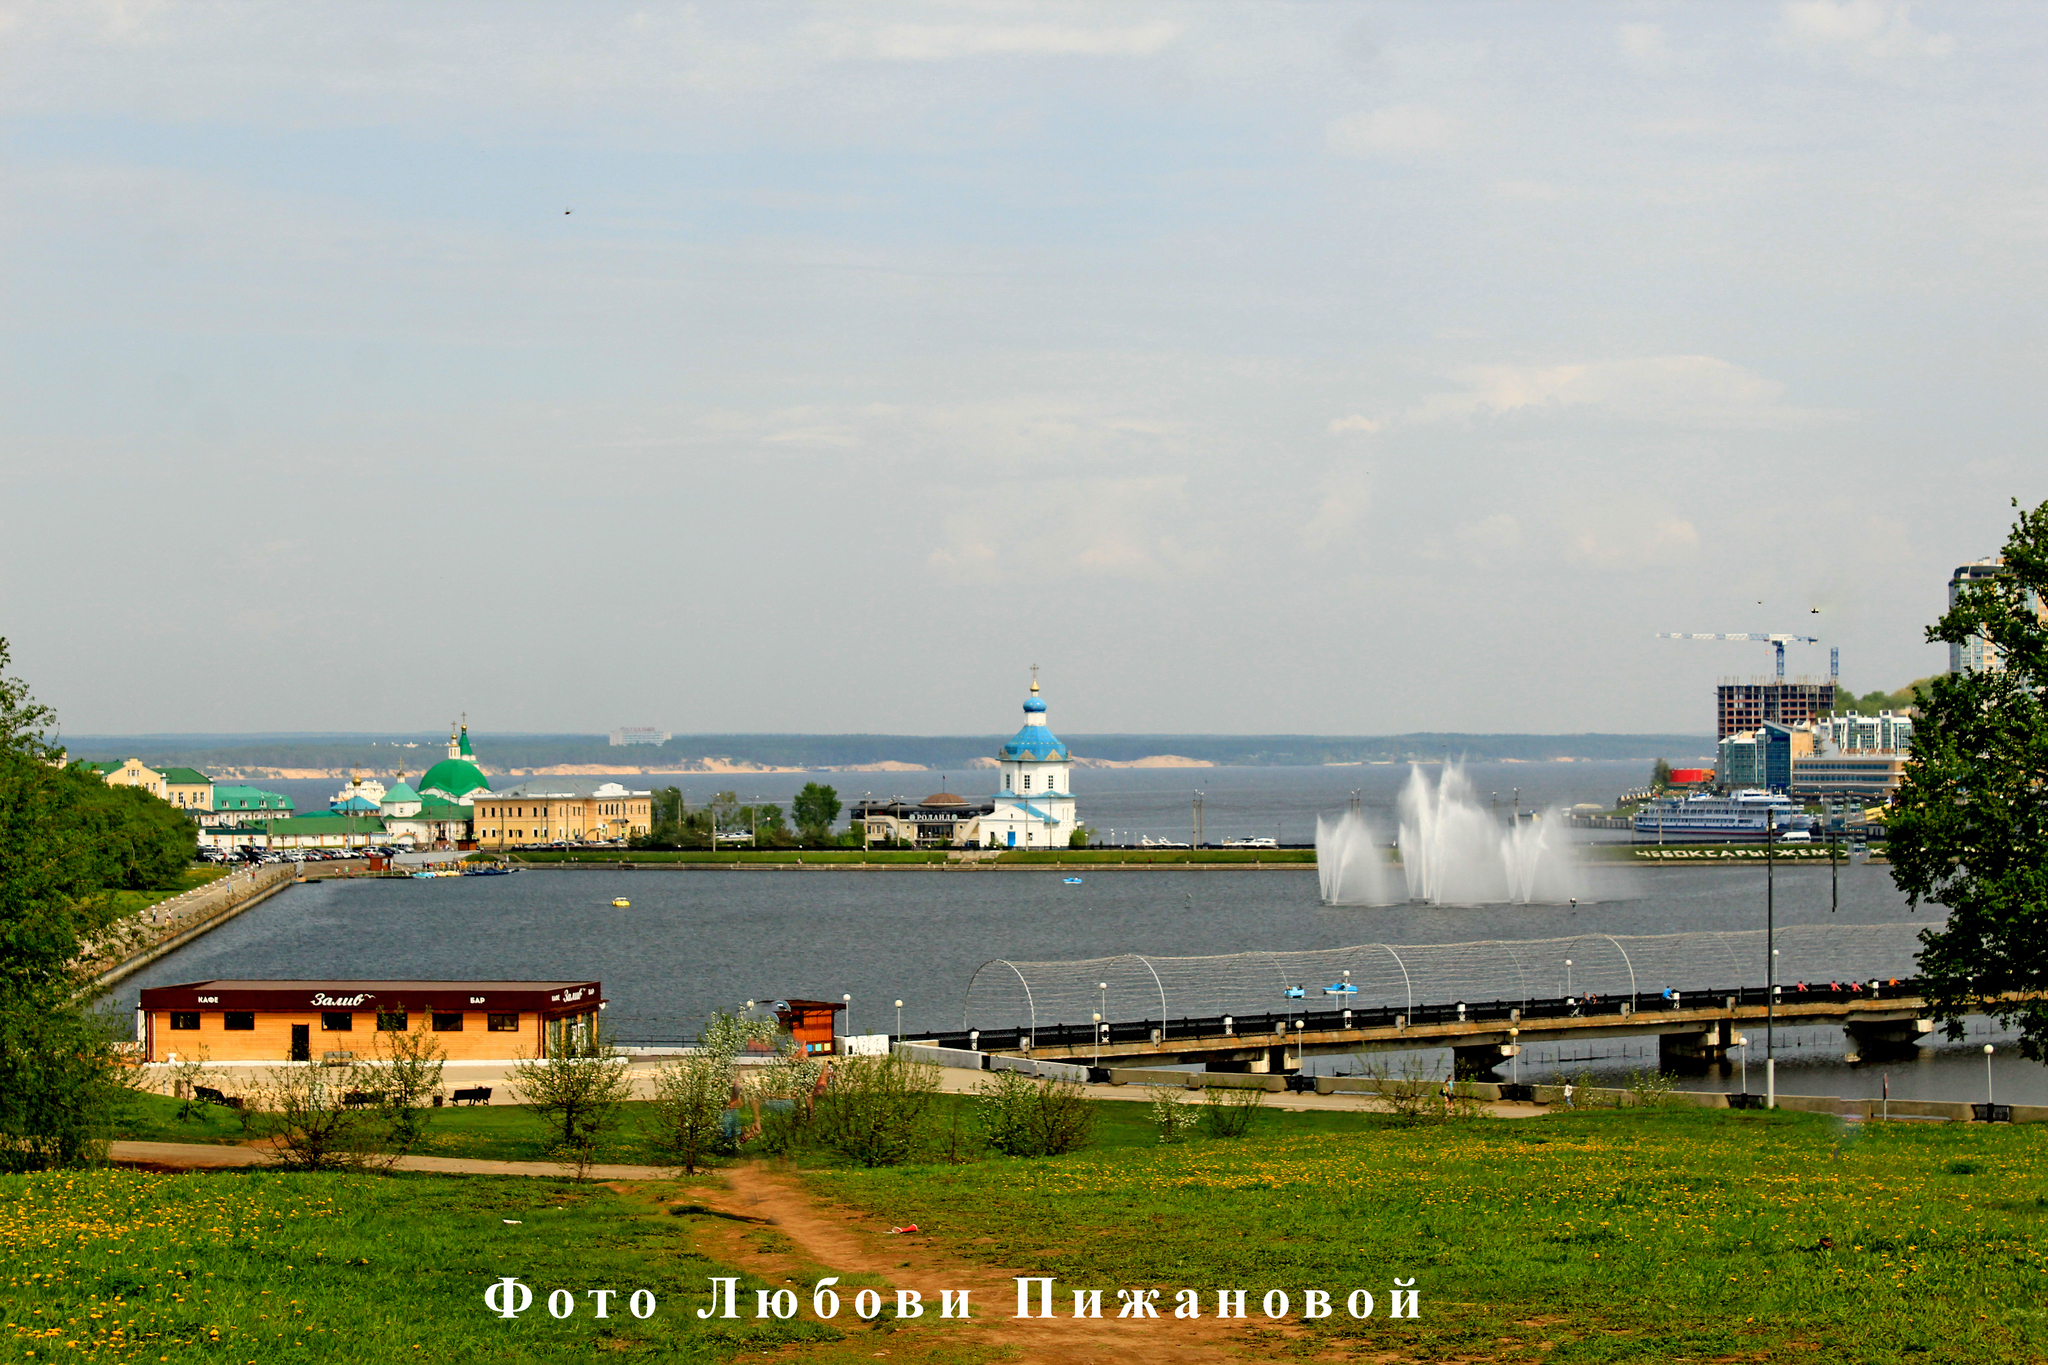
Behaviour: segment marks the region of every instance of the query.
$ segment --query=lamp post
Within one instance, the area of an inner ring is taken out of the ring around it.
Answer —
[[[1732,1040],[1733,1044],[1742,1054],[1739,1060],[1741,1093],[1747,1095],[1746,1082],[1746,1057],[1748,1041],[1746,1035],[1736,1034]]]
[[[1511,1047],[1515,1050],[1510,1053],[1511,1075],[1511,1083],[1518,1084],[1518,1068],[1519,1046],[1518,1042],[1519,1028],[1512,1027],[1508,1030]]]
[[[894,1002],[897,1015],[897,1027],[895,1039],[899,1044],[903,1039],[902,1017],[903,1001],[897,998]]]
[[[844,1005],[847,1021],[846,1025],[848,1038],[854,1035],[851,1011],[851,993],[843,993],[842,1000]]]
[[[1572,980],[1573,959],[1565,959],[1564,964],[1567,969],[1567,999],[1573,995]]]
[[[1985,1044],[1982,1049],[1985,1058],[1987,1087],[1987,1105],[1995,1103],[1995,1097],[1993,1093],[1992,1061],[1994,1049],[1992,1044]]]
[[[1767,872],[1767,1021],[1766,1044],[1766,1108],[1775,1110],[1775,1066],[1774,1043],[1776,986],[1775,975],[1777,951],[1774,945],[1774,850],[1776,826],[1775,820],[1776,810],[1767,810],[1766,823]]]
[[[1094,1064],[1099,1067],[1101,1058],[1100,1051],[1103,1015],[1099,1010],[1093,1014],[1094,1054]]]

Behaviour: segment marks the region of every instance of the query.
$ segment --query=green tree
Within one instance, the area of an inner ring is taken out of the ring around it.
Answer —
[[[79,784],[60,769],[64,751],[48,737],[56,723],[54,712],[34,700],[25,682],[8,674],[9,646],[0,638],[0,1170],[21,1171],[79,1164],[99,1156],[109,1109],[127,1089],[120,1083],[113,1039],[104,1021],[86,1012],[86,977],[79,961],[87,944],[102,940],[118,919],[112,898],[101,893],[105,863],[79,817]]]
[[[828,1087],[817,1106],[814,1128],[820,1140],[858,1164],[871,1167],[899,1164],[915,1156],[931,1137],[931,1119],[941,1079],[937,1065],[913,1061],[897,1054],[881,1056],[850,1056],[835,1062]]]
[[[548,1153],[582,1179],[612,1136],[622,1118],[622,1105],[630,1098],[629,1059],[603,1039],[594,1023],[589,1029],[564,1030],[559,1046],[552,1048],[544,1060],[522,1059],[514,1068],[513,1091],[517,1099],[535,1112],[551,1131]]]
[[[812,782],[806,784],[791,802],[791,815],[798,829],[807,839],[817,842],[826,840],[841,810],[841,804],[833,787]]]
[[[197,853],[197,828],[183,812],[140,787],[109,786],[95,772],[73,765],[60,778],[63,800],[70,810],[68,821],[91,847],[96,865],[94,878],[101,887],[142,890],[176,888]]]
[[[1920,714],[1887,842],[1894,880],[1915,908],[1925,900],[1948,908],[1947,925],[1923,932],[1918,964],[1931,1007],[1951,1038],[1961,1038],[1966,1014],[1982,1012],[2020,1030],[2022,1055],[2048,1061],[2048,632],[2038,608],[2048,592],[2048,502],[2020,513],[2005,545],[2006,575],[1972,584],[1928,633],[1930,642],[1960,643],[1981,635],[2000,651],[2005,667],[1996,671],[1939,675],[1915,695]]]
[[[1653,790],[1659,790],[1669,787],[1671,780],[1671,767],[1666,759],[1660,758],[1654,762],[1650,785]]]
[[[653,1101],[655,1144],[687,1173],[694,1173],[719,1151],[730,1151],[740,1135],[736,1119],[729,1132],[727,1116],[742,1099],[737,1057],[758,1046],[773,1046],[779,1039],[775,1021],[719,1011],[708,1020],[693,1051],[655,1073]],[[753,1120],[762,1121],[757,1101]]]

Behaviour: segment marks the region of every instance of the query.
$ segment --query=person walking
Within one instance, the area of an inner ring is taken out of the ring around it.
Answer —
[[[1443,1081],[1440,1092],[1444,1112],[1447,1117],[1451,1112],[1453,1093],[1453,1083],[1451,1078],[1447,1076]]]
[[[1573,1084],[1568,1081],[1562,1086],[1562,1094],[1565,1105],[1568,1109],[1575,1109]]]

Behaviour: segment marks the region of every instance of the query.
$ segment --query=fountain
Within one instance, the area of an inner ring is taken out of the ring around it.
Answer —
[[[1332,905],[1385,905],[1395,903],[1388,862],[1384,854],[1386,840],[1354,808],[1335,818],[1318,815],[1316,838],[1316,858],[1322,903]]]
[[[1493,815],[1478,805],[1475,794],[1460,765],[1446,763],[1434,787],[1418,765],[1399,799],[1399,843],[1410,899],[1436,904],[1555,903],[1585,896],[1580,866],[1554,812],[1504,830]]]

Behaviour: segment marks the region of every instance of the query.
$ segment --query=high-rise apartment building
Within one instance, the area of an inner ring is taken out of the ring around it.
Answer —
[[[1836,681],[1805,678],[1790,681],[1758,677],[1747,679],[1723,679],[1716,685],[1718,738],[1751,733],[1767,723],[1796,729],[1805,726],[1834,710]]]
[[[1967,642],[1950,644],[1949,672],[1956,673],[2002,670],[2003,665],[1996,647],[1989,640],[1974,635]],[[2000,558],[1988,558],[1957,566],[1948,584],[1948,606],[1954,609],[1962,592],[1967,586],[2004,576],[2007,571]]]

